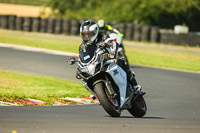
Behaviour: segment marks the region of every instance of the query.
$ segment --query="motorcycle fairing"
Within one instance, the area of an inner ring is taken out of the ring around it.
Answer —
[[[114,63],[111,63],[108,67],[108,68],[106,72],[110,74],[109,75],[113,78],[114,81],[118,86],[120,90],[120,107],[121,109],[123,105],[127,100],[129,98],[126,98],[126,94],[127,80],[126,72],[119,66],[113,62]]]

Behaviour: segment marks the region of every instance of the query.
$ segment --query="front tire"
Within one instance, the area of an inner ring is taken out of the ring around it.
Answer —
[[[94,87],[94,90],[96,94],[98,99],[99,99],[99,101],[106,112],[112,117],[119,117],[121,114],[120,107],[119,103],[117,99],[111,99],[108,92],[107,91],[106,93],[107,89],[104,84],[100,82],[101,83],[97,83]]]
[[[139,96],[134,100],[132,102],[132,106],[129,110],[128,108],[129,113],[133,115],[135,117],[142,117],[146,114],[147,108],[146,103],[143,97],[144,96]]]

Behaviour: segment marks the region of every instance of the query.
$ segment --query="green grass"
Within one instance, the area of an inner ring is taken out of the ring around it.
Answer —
[[[0,71],[0,99],[6,98],[9,99],[13,98],[24,99],[31,98],[40,100],[45,101],[49,105],[55,102],[55,99],[69,97],[77,97],[88,96],[91,94],[84,88],[83,84],[79,83],[72,82],[60,79],[49,77],[30,75],[28,75],[10,72],[4,71]]]
[[[141,43],[130,41],[125,41],[124,43],[125,45],[126,53],[128,57],[130,64],[135,64],[139,65],[152,66],[156,67],[169,68],[183,70],[196,71],[200,72],[200,48],[198,47],[176,46],[160,44],[145,43]],[[71,52],[78,53],[78,48],[81,42],[81,41],[80,37],[61,35],[46,34],[25,32],[18,31],[0,30],[0,42],[7,43],[37,47],[57,50]]]
[[[0,0],[0,3],[2,3],[14,4],[27,5],[40,6],[44,6],[47,5],[47,4],[49,0]]]
[[[77,53],[79,45],[81,42],[81,40],[74,37],[69,37],[62,35],[58,35],[42,34],[25,32],[15,31],[9,31],[0,29],[0,42],[4,43],[8,43],[20,45],[31,46],[31,47],[44,48],[56,50],[72,52]]]
[[[158,67],[166,68],[170,68],[184,70],[196,71],[200,71],[200,53],[198,53],[199,51],[194,51],[192,52],[190,48],[185,47],[184,49],[175,49],[171,50],[167,49],[160,49],[158,45],[157,47],[159,48],[151,48],[145,49],[147,48],[141,48],[137,47],[133,48],[129,46],[126,47],[127,51],[127,55],[130,62],[134,64],[138,64],[142,65]]]

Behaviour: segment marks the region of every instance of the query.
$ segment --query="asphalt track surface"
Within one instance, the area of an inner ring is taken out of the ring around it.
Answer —
[[[108,133],[106,132],[115,133],[128,132],[132,133],[136,132],[143,133],[200,133],[200,74],[196,73],[187,72],[154,68],[139,66],[132,66],[132,69],[135,71],[138,82],[143,86],[143,90],[147,93],[144,97],[145,97],[148,108],[147,114],[142,118],[133,118],[127,111],[123,111],[120,118],[112,118],[108,116],[101,106],[97,105],[80,105],[56,107],[32,107],[28,106],[20,107],[0,107],[0,133],[10,133],[15,130],[19,133],[74,133],[78,132],[85,133]],[[24,51],[0,47],[0,70],[5,70],[23,73],[49,76],[80,82],[74,78],[76,68],[75,66],[71,66],[66,63],[69,57],[65,56],[47,54],[43,53]]]

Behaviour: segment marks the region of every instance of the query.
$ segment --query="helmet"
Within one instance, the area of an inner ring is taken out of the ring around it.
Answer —
[[[85,21],[81,24],[80,30],[80,34],[83,41],[88,45],[90,45],[95,41],[97,37],[99,32],[99,28],[96,22],[89,20]]]
[[[100,29],[103,29],[105,27],[105,23],[104,20],[98,20],[98,25]]]

